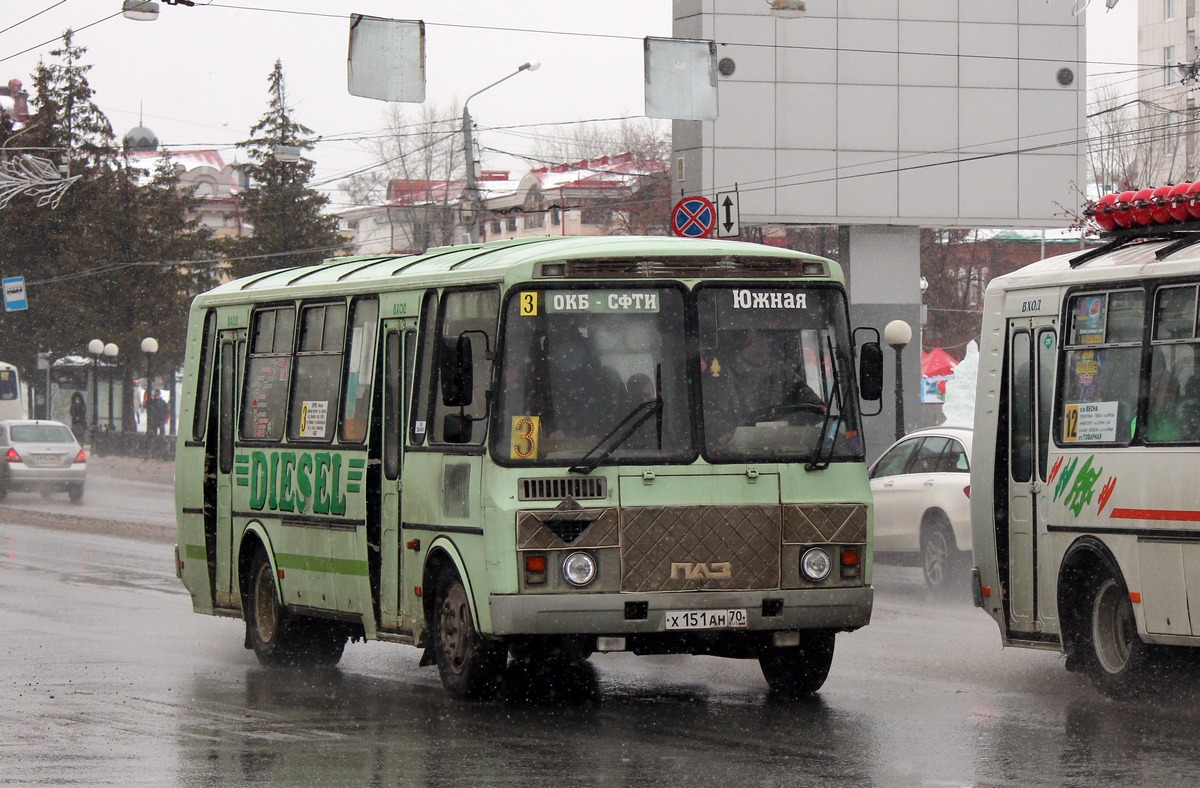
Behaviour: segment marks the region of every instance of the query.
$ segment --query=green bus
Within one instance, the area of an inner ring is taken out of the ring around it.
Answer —
[[[871,501],[864,460],[859,401],[880,399],[882,358],[877,334],[854,346],[841,270],[832,260],[741,242],[631,237],[557,237],[435,248],[422,254],[337,258],[316,266],[274,270],[225,284],[196,298],[190,312],[176,469],[177,570],[196,612],[244,619],[246,644],[264,664],[337,664],[348,640],[373,639],[416,645],[453,697],[476,698],[496,689],[508,659],[582,660],[594,652],[687,653],[758,659],[770,688],[793,696],[817,691],[829,672],[836,633],[867,625],[871,610]]]

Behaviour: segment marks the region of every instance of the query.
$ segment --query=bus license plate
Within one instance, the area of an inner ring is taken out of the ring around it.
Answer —
[[[747,627],[747,616],[746,609],[727,609],[719,610],[667,611],[665,615],[665,626],[666,630],[685,629],[742,628]]]

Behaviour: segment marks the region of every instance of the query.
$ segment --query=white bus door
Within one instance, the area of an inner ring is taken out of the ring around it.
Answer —
[[[235,581],[233,569],[236,565],[233,541],[233,478],[237,414],[237,400],[246,342],[246,330],[220,331],[215,385],[217,394],[217,472],[215,518],[217,566],[215,589],[215,605],[220,608],[235,608],[240,606],[239,595],[233,585]]]
[[[378,589],[380,627],[385,630],[411,632],[411,622],[401,620],[400,612],[402,551],[400,513],[401,508],[403,452],[407,429],[407,400],[411,378],[412,348],[415,341],[414,321],[386,320],[382,332],[381,385],[377,389],[377,404],[383,417],[373,420],[381,432],[371,442],[380,454],[373,456],[370,466],[379,470],[368,477],[372,506],[378,509],[370,514],[379,523],[380,543],[380,585]]]
[[[1008,397],[1007,440],[1000,444],[1007,446],[1007,562],[1001,560],[1001,575],[1006,589],[1009,627],[1014,637],[1039,636],[1047,619],[1056,617],[1056,605],[1052,596],[1042,592],[1054,587],[1039,575],[1038,547],[1046,537],[1046,482],[1056,351],[1056,319],[1047,317],[1010,320],[1008,328]]]

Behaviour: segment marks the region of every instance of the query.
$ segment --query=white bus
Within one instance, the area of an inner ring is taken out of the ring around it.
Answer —
[[[1200,233],[1190,221],[1187,196],[1142,202],[1129,197],[1103,200],[1099,224],[1124,228],[1106,235],[1103,247],[1040,261],[990,283],[985,298],[975,420],[971,494],[975,566],[973,581],[975,601],[998,622],[1004,644],[1062,651],[1068,670],[1087,673],[1104,693],[1118,697],[1136,693],[1153,674],[1152,667],[1170,647],[1200,646],[1200,488],[1195,475],[1200,456],[1200,334],[1197,301],[1200,290]]]
[[[16,366],[5,362],[0,362],[0,420],[21,419],[26,418],[20,375]]]

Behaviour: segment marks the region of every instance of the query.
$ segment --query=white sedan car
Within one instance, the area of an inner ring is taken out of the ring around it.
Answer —
[[[870,485],[874,500],[874,548],[876,557],[885,563],[891,559],[909,563],[916,559],[922,565],[927,584],[934,590],[942,590],[964,577],[969,566],[972,543],[969,504],[972,431],[966,428],[941,427],[915,431],[893,444],[870,468]]]

